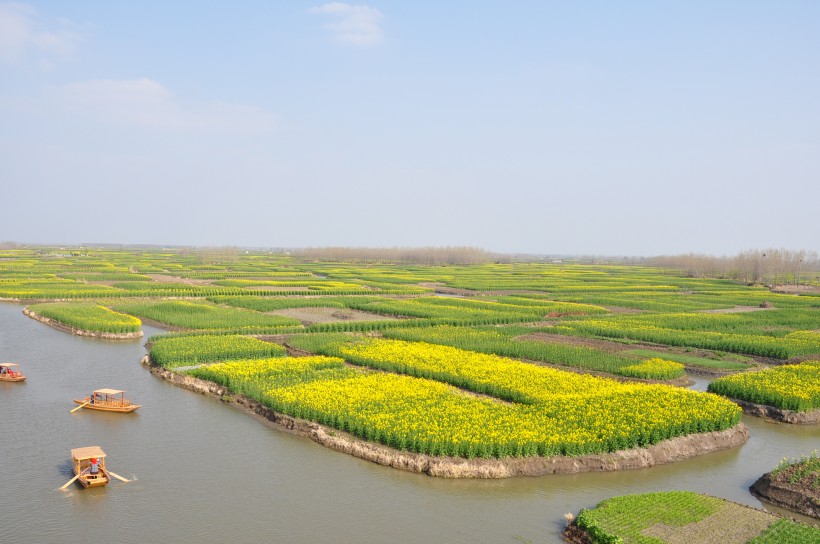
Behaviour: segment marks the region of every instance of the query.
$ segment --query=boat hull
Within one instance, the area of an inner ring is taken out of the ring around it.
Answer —
[[[26,380],[26,376],[18,376],[10,377],[7,375],[0,375],[0,382],[21,382]]]
[[[88,409],[113,412],[128,413],[133,412],[140,408],[142,405],[129,404],[127,405],[112,405],[99,403],[87,404],[87,399],[83,400],[79,399],[73,399],[74,402],[79,405],[86,404],[82,409]]]
[[[85,488],[101,487],[107,485],[110,481],[110,477],[101,470],[100,473],[95,479],[87,475],[83,475],[78,478],[78,482]]]

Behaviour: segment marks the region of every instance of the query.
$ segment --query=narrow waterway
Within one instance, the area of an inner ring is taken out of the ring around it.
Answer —
[[[123,342],[86,339],[61,332],[23,316],[21,305],[0,303],[0,361],[18,362],[29,380],[22,384],[0,383],[0,543],[117,542],[121,544],[153,542],[177,543],[272,542],[305,543],[431,543],[561,543],[562,516],[614,495],[686,488],[758,507],[762,505],[746,491],[751,483],[785,457],[807,454],[820,446],[820,427],[779,425],[744,417],[752,436],[745,446],[671,465],[633,471],[493,480],[444,480],[398,471],[334,452],[308,440],[271,429],[259,421],[220,402],[171,385],[155,377],[139,365],[145,339]],[[72,477],[69,461],[70,448],[101,445],[112,471],[136,481],[85,491],[75,484],[62,493],[57,489]],[[144,406],[134,414],[113,414],[83,410],[70,414],[74,399],[102,387],[125,389],[128,397]],[[146,338],[161,331],[145,326]],[[706,387],[701,379],[695,387]]]

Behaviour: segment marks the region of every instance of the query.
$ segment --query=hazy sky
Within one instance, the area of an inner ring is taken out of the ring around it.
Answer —
[[[301,0],[216,2],[76,1],[0,2],[0,239],[28,243],[127,243],[285,247],[324,246],[474,246],[494,251],[574,254],[649,255],[694,252],[730,255],[745,249],[774,247],[820,250],[820,2],[813,0],[651,2],[525,1],[321,3]]]

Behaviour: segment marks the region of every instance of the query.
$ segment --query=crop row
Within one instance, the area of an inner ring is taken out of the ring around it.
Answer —
[[[237,335],[199,335],[197,336],[169,337],[152,339],[151,348],[151,357],[156,364],[169,368],[186,365],[191,365],[235,359],[245,359],[275,357],[284,356],[287,351],[282,346],[247,336]]]
[[[636,359],[608,353],[590,347],[578,346],[514,338],[505,329],[496,327],[484,329],[441,325],[427,328],[392,329],[383,331],[384,335],[391,338],[413,341],[420,341],[456,347],[462,349],[517,358],[544,362],[576,368],[599,371],[624,376],[651,379],[672,379],[684,375],[684,366],[679,364],[647,365],[636,367]]]
[[[550,328],[550,332],[559,334],[622,338],[675,346],[694,347],[783,359],[793,356],[820,352],[820,342],[794,337],[779,338],[771,336],[714,332],[706,330],[683,330],[613,321],[595,320],[565,322],[558,326]]]

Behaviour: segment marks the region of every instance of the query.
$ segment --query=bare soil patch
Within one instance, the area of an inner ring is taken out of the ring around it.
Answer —
[[[160,283],[182,283],[192,285],[212,285],[215,280],[198,279],[184,278],[179,276],[175,276],[163,274],[145,274],[155,282]]]
[[[634,308],[615,306],[600,306],[610,311],[610,312],[614,314],[634,314],[643,313],[643,310]]]
[[[711,358],[715,355],[707,350],[691,349],[687,350],[659,344],[641,343],[627,344],[619,342],[595,338],[578,337],[540,332],[517,336],[515,339],[539,341],[547,343],[557,343],[561,344],[588,347],[615,354],[625,351],[643,349],[665,353],[685,355],[696,357]],[[707,376],[721,376],[738,371],[734,370],[724,370],[686,364],[687,372]],[[748,357],[757,363],[776,364],[784,364],[784,361],[772,360],[760,357]]]
[[[645,448],[635,448],[617,452],[574,457],[534,457],[495,459],[469,459],[433,456],[397,450],[380,444],[365,441],[345,432],[312,422],[279,413],[245,396],[233,394],[229,389],[214,383],[175,373],[153,364],[147,354],[141,362],[155,375],[177,385],[221,400],[259,418],[266,423],[280,429],[309,438],[329,448],[386,466],[443,478],[503,478],[517,476],[536,476],[550,474],[635,469],[674,462],[700,455],[739,446],[748,440],[748,430],[742,422],[728,430],[696,434],[670,439]]]
[[[792,294],[815,293],[820,293],[820,287],[812,285],[776,285],[771,287],[770,291],[777,293]]]
[[[310,290],[308,286],[281,286],[259,285],[254,285],[252,286],[246,286],[243,288],[247,290],[268,291],[279,291],[286,292],[293,291],[306,292]]]
[[[631,349],[637,349],[640,345],[632,344],[628,345],[618,342],[592,338],[570,336],[558,334],[553,334],[541,332],[537,332],[516,337],[515,339],[539,341],[546,343],[551,343],[590,347],[610,353],[615,353]],[[660,349],[656,346],[647,346],[647,349]]]
[[[659,523],[652,526],[643,531],[643,535],[657,538],[668,544],[714,543],[725,544],[744,544],[761,533],[780,518],[772,514],[732,502],[726,501],[719,511],[697,522],[680,527],[674,527]]]
[[[316,323],[322,323],[348,321],[371,321],[394,320],[397,318],[362,311],[345,308],[323,307],[305,307],[303,308],[290,308],[272,311],[267,313],[274,315],[286,316],[300,320],[305,326]]]
[[[480,291],[469,289],[449,287],[437,282],[422,282],[417,284],[420,287],[432,288],[436,293],[467,297],[495,296],[514,295],[532,294],[543,295],[548,294],[544,291],[524,290],[496,290]]]
[[[703,313],[723,314],[740,313],[774,310],[774,307],[745,306],[736,306],[733,308],[727,308],[707,310],[699,310],[696,312]]]

